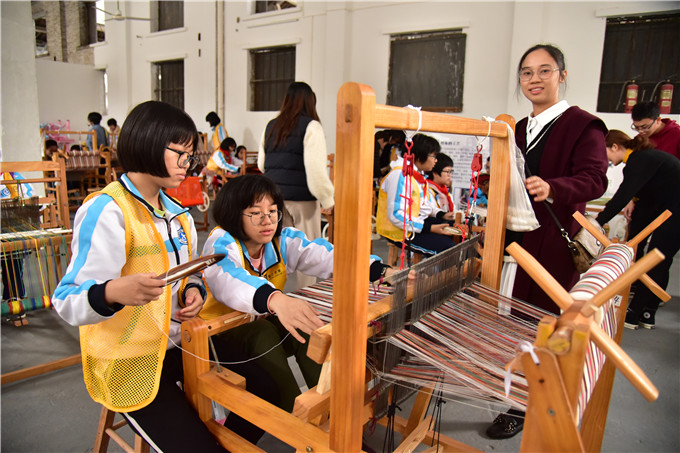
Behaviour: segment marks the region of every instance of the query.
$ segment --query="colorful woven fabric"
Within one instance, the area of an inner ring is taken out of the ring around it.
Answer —
[[[610,244],[593,264],[589,270],[582,275],[580,279],[569,293],[575,300],[588,300],[603,289],[629,268],[632,263],[634,256],[633,250],[625,244]],[[596,346],[592,341],[586,354],[582,383],[579,396],[578,409],[579,419],[581,418],[594,388],[600,373],[605,363],[606,357]],[[617,331],[614,300],[609,300],[601,309],[601,316],[595,316],[600,320],[599,325],[611,338]]]

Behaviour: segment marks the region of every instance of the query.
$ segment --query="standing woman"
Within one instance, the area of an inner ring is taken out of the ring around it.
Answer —
[[[268,123],[263,134],[258,155],[258,167],[265,175],[276,183],[281,191],[294,226],[305,233],[308,238],[321,238],[321,208],[327,213],[331,213],[334,206],[334,189],[327,170],[327,151],[325,137],[316,109],[316,97],[310,86],[303,82],[294,82],[289,86],[283,101],[280,114]],[[316,278],[303,276],[298,273],[299,288],[315,283]]]
[[[611,130],[606,136],[607,154],[610,162],[615,165],[626,163],[623,173],[624,178],[616,193],[599,214],[597,220],[602,226],[619,213],[633,197],[637,198],[629,225],[629,237],[633,237],[667,209],[674,214],[655,230],[650,240],[649,251],[658,248],[664,255],[666,259],[649,271],[648,275],[663,289],[667,288],[673,258],[680,248],[680,189],[680,160],[666,152],[655,149],[649,139],[641,133],[632,139],[620,130]],[[625,327],[637,330],[638,325],[648,329],[655,328],[655,316],[660,300],[644,285],[638,285],[626,316]]]
[[[216,112],[212,111],[207,115],[205,119],[209,124],[213,132],[210,143],[209,149],[215,152],[219,151],[221,143],[229,136],[225,127],[222,123],[220,118]]]
[[[575,211],[584,213],[587,202],[599,197],[605,192],[608,182],[606,175],[608,165],[605,142],[606,127],[600,119],[560,99],[560,88],[566,81],[567,74],[564,55],[560,49],[552,45],[539,44],[530,48],[522,55],[517,69],[519,88],[532,105],[531,114],[519,121],[516,127],[516,144],[525,153],[527,178],[525,182],[540,227],[532,232],[520,233],[506,232],[506,243],[517,242],[542,264],[551,275],[568,291],[577,282],[579,275],[573,264],[567,243],[544,203],[549,203],[553,212],[571,238],[581,228],[572,216]],[[514,283],[513,296],[557,314],[560,309],[522,269],[518,267]],[[513,436],[523,428],[523,418],[512,413],[499,415],[486,432],[490,438],[505,438]]]

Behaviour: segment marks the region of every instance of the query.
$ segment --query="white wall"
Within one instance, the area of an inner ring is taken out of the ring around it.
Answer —
[[[680,1],[563,2],[399,1],[386,2],[342,1],[300,1],[298,8],[252,16],[253,1],[229,1],[225,5],[225,113],[222,118],[231,136],[251,149],[256,149],[265,125],[277,112],[248,112],[249,72],[249,49],[279,45],[296,45],[296,79],[309,83],[317,94],[319,114],[326,133],[330,153],[335,149],[335,108],[337,91],[345,81],[356,81],[369,85],[376,91],[377,103],[386,101],[390,34],[456,28],[462,28],[467,37],[463,107],[462,116],[476,118],[508,113],[519,119],[528,113],[530,104],[517,96],[515,70],[519,56],[531,45],[541,42],[557,44],[566,54],[569,85],[564,96],[570,103],[595,113],[604,35],[607,16],[680,9]],[[150,34],[148,21],[107,21],[107,42],[95,46],[95,66],[108,71],[110,96],[109,115],[121,120],[133,106],[152,97],[151,61],[185,58],[185,107],[201,131],[209,129],[204,120],[206,112],[216,109],[216,5],[214,1],[185,1],[185,28]],[[149,17],[149,2],[123,2],[121,6],[123,14]],[[629,114],[600,114],[610,128],[629,129]],[[108,0],[107,9],[115,9],[116,1]]]
[[[523,97],[518,103],[514,94],[514,71],[523,52],[532,45],[539,42],[548,42],[559,46],[565,54],[568,73],[566,91],[563,96],[572,105],[576,105],[602,118],[610,129],[620,129],[625,132],[630,131],[630,115],[623,113],[598,113],[596,109],[605,30],[607,17],[664,11],[680,8],[680,2],[631,1],[627,2],[569,2],[516,3],[511,63],[513,70],[509,79],[508,112],[519,118],[527,114],[531,105]],[[677,121],[680,115],[667,115]]]
[[[95,46],[95,67],[107,70],[109,85],[109,116],[115,117],[120,125],[127,114],[135,105],[153,98],[152,62],[184,58],[185,84],[185,110],[194,120],[199,130],[210,130],[204,119],[207,113],[216,109],[216,70],[215,13],[216,5],[214,1],[185,1],[184,14],[184,27],[155,33],[150,33],[150,22],[134,20],[116,21],[106,21],[106,42]],[[150,18],[149,2],[130,2],[120,1],[120,8],[124,15]],[[109,11],[116,11],[116,1],[106,1],[105,8]]]
[[[278,112],[248,112],[248,48],[293,44],[297,46],[296,79],[308,82],[317,93],[319,114],[325,129],[330,153],[335,149],[335,103],[338,89],[345,81],[357,81],[373,87],[378,103],[386,102],[390,34],[459,28],[467,35],[463,107],[462,116],[474,118],[508,113],[519,119],[528,113],[531,104],[516,95],[515,69],[522,52],[536,43],[549,42],[561,47],[567,58],[568,87],[564,97],[571,103],[595,114],[605,28],[607,16],[667,10],[680,8],[680,2],[460,2],[423,1],[401,2],[300,2],[299,8],[251,16],[252,5],[244,1],[226,3],[226,82],[227,112],[225,122],[230,134],[250,149],[257,148],[264,125]],[[599,114],[610,128],[629,129],[629,114]]]
[[[95,69],[91,66],[54,61],[47,59],[37,59],[35,63],[37,75],[40,124],[70,120],[71,130],[85,131],[89,129],[87,118],[88,113],[95,111],[101,113],[104,117],[102,124],[105,128],[107,116],[104,103],[104,89],[103,72]]]
[[[13,161],[40,160],[42,155],[39,127],[38,100],[34,48],[34,32],[30,2],[0,2],[1,28],[1,84],[0,149],[2,153],[2,160]]]

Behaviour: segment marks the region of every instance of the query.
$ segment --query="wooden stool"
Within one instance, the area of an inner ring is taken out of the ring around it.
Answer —
[[[400,256],[401,252],[401,248],[398,246],[388,241],[388,257],[387,264],[392,267],[396,266]],[[419,263],[425,256],[421,254],[408,247],[406,249],[406,253],[411,253],[412,259],[413,264]]]
[[[102,405],[102,410],[99,423],[95,444],[93,451],[95,453],[107,453],[108,445],[110,439],[117,443],[123,449],[128,453],[150,453],[150,446],[144,439],[135,433],[135,443],[133,448],[118,434],[114,431],[128,424],[126,418],[114,424],[115,412],[110,410]]]

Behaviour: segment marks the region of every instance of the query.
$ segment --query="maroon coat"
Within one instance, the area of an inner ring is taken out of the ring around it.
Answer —
[[[571,215],[577,210],[583,213],[587,202],[599,197],[605,192],[608,182],[606,174],[608,166],[605,139],[607,128],[600,119],[574,106],[566,110],[551,128],[541,158],[538,175],[550,185],[554,194],[552,210],[572,238],[581,227]],[[574,267],[568,247],[557,226],[542,202],[537,204],[531,196],[532,205],[541,226],[537,230],[523,234],[522,246],[545,267],[548,272],[568,291],[577,281],[579,276]],[[558,314],[558,307],[519,266],[514,285],[513,296]],[[518,122],[516,129],[516,142],[522,151],[526,149],[526,117]]]

